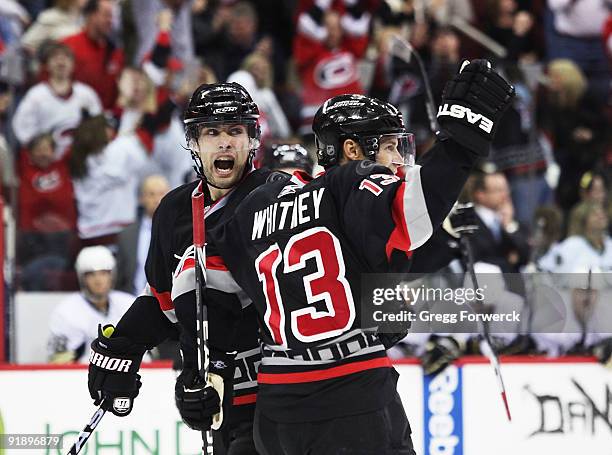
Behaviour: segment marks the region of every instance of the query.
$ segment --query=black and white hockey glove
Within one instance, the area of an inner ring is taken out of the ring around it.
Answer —
[[[457,142],[482,157],[488,156],[491,143],[500,118],[509,105],[514,95],[514,88],[492,69],[489,60],[464,61],[459,72],[446,84],[437,116],[443,134],[450,137]]]
[[[125,337],[112,337],[114,330],[113,325],[108,325],[103,328],[98,325],[98,338],[92,342],[89,361],[88,384],[89,391],[95,405],[102,404],[103,408],[118,416],[126,416],[131,412],[134,400],[138,394],[141,384],[138,372],[143,356],[146,350],[144,346],[134,344],[131,340]]]
[[[215,358],[210,363],[210,369],[206,384],[202,383],[195,369],[186,367],[178,377],[175,386],[175,402],[181,416],[186,425],[192,429],[202,431],[210,429],[219,430],[223,424],[225,415],[231,405],[232,395],[232,382],[234,371],[234,354],[221,354],[211,351]]]
[[[592,349],[593,355],[597,358],[600,363],[609,368],[612,368],[612,338],[606,338],[593,346]]]
[[[444,336],[432,335],[426,344],[424,353],[420,358],[424,374],[429,375],[434,375],[438,374],[461,355],[460,347],[457,341],[453,338],[449,336]]]
[[[453,235],[459,236],[466,234],[471,234],[477,231],[479,227],[478,224],[478,220],[473,203],[461,204],[457,203],[450,212],[449,217],[453,232],[449,232]]]

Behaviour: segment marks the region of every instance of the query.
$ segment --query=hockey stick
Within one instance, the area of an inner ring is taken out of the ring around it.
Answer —
[[[462,33],[469,37],[482,46],[489,50],[498,57],[503,59],[503,58],[507,57],[507,49],[484,33],[476,28],[464,19],[454,15],[450,20],[450,24]]]
[[[194,249],[195,288],[196,304],[196,320],[198,363],[198,373],[203,385],[207,383],[209,364],[208,329],[208,319],[207,310],[202,293],[202,291],[206,285],[206,274],[205,231],[205,205],[203,189],[204,181],[202,178],[192,194],[193,241]],[[203,446],[203,454],[208,455],[213,455],[213,449],[212,430],[210,429],[202,432]]]
[[[77,439],[68,452],[67,455],[77,455],[85,445],[106,412],[107,411],[100,406],[95,412],[92,416],[89,422],[83,429],[79,434]]]
[[[436,118],[437,108],[431,90],[429,79],[422,60],[420,56],[410,43],[398,35],[396,34],[391,37],[390,54],[398,58],[408,64],[410,64],[412,56],[414,56],[416,62],[425,87],[426,101],[425,100],[427,114],[429,121],[431,130],[435,135],[439,134],[440,128]]]
[[[487,320],[483,320],[482,325],[483,329],[481,335],[482,340],[481,349],[493,367],[501,396],[506,412],[508,420],[511,421],[511,415],[507,398],[506,390],[504,384],[498,357],[493,348],[490,336],[490,333]],[[472,286],[476,293],[479,287],[474,267],[473,253],[469,237],[476,230],[464,230],[459,232],[460,240],[466,261],[466,265],[472,281]],[[485,304],[481,303],[482,307]],[[468,304],[473,310],[472,306]]]
[[[429,79],[424,67],[422,59],[416,50],[404,39],[397,35],[393,35],[390,49],[390,53],[408,64],[409,64],[413,54],[425,85],[426,99],[426,108],[431,130],[437,136],[440,131],[436,116],[436,105],[430,88]],[[505,387],[503,381],[499,360],[492,346],[488,326],[485,320],[483,323],[483,333],[482,333],[484,352],[494,369],[500,391],[508,418],[511,422],[511,417]],[[461,243],[467,259],[467,267],[472,279],[472,284],[475,290],[479,287],[477,281],[474,266],[473,256],[468,236],[476,231],[467,229],[459,233]]]

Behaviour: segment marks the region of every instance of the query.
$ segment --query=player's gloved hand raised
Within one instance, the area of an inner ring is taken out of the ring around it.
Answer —
[[[491,142],[494,136],[497,125],[502,115],[509,105],[514,95],[514,88],[496,72],[492,69],[489,60],[474,60],[470,62],[466,60],[462,64],[459,72],[446,84],[437,117],[443,134],[450,137],[457,142],[482,157],[488,156]]]
[[[218,430],[221,426],[223,422],[223,407],[221,404],[224,397],[224,382],[222,377],[213,373],[209,373],[208,378],[208,382],[202,383],[196,371],[192,369],[186,369],[178,376],[175,387],[175,402],[182,419],[188,427],[195,430],[204,431],[211,429]]]
[[[425,375],[435,375],[439,373],[460,356],[461,353],[459,344],[455,339],[449,336],[442,336],[432,335],[426,344],[424,353],[420,358]]]
[[[132,410],[134,398],[138,395],[141,384],[138,372],[142,358],[146,350],[144,346],[135,344],[126,337],[113,337],[114,327],[110,324],[103,328],[98,326],[98,338],[92,342],[89,361],[88,384],[89,391],[95,405],[102,404],[103,408],[118,416],[128,415]]]

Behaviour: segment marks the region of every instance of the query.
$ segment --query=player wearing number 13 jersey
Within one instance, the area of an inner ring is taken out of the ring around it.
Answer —
[[[411,135],[404,130],[400,114],[392,105],[359,95],[343,95],[327,100],[317,113],[312,126],[317,140],[319,162],[327,172],[313,180],[298,172],[291,175],[276,173],[244,199],[226,222],[209,232],[229,269],[256,305],[264,344],[258,377],[259,389],[254,428],[255,443],[259,454],[336,454],[340,453],[413,454],[410,429],[396,390],[397,375],[378,336],[360,325],[360,281],[363,273],[389,271],[395,255],[409,256],[424,243],[449,212],[477,158],[487,155],[495,124],[512,97],[512,88],[482,60],[467,65],[446,87],[444,101],[453,112],[470,112],[470,117],[440,115],[441,132],[435,145],[417,165],[406,165],[404,179],[394,174],[397,167],[406,164],[412,152]]]

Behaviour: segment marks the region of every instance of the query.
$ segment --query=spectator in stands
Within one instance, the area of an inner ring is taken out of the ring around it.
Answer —
[[[534,23],[533,15],[528,10],[519,10],[519,6],[515,0],[489,0],[489,23],[486,31],[489,36],[506,48],[507,54],[507,58],[513,61],[528,59],[528,61],[535,61],[535,47],[533,38],[531,33]]]
[[[125,227],[135,221],[137,213],[137,198],[138,188],[148,161],[152,134],[139,128],[135,133],[122,135],[112,139],[114,131],[103,114],[84,119],[74,133],[74,141],[69,164],[74,183],[75,194],[77,203],[77,224],[78,234],[85,245],[95,245],[99,244],[114,245],[118,233]]]
[[[143,61],[146,55],[150,54],[155,46],[159,29],[159,17],[162,12],[169,17],[169,29],[171,44],[171,55],[185,63],[189,62],[194,59],[194,49],[191,18],[191,2],[187,0],[131,0],[132,12],[138,38],[138,47],[133,64],[138,64]]]
[[[5,135],[5,125],[7,118],[7,112],[10,106],[12,98],[10,93],[8,84],[0,81],[0,188],[4,189],[13,188],[17,186],[17,180],[14,165],[14,156],[10,148]],[[7,194],[3,190],[0,194]]]
[[[255,9],[249,2],[241,1],[232,6],[223,33],[216,36],[218,40],[212,43],[207,54],[202,56],[213,69],[218,79],[222,81],[226,80],[229,75],[240,68],[241,64],[248,55],[255,51],[265,54],[268,58],[272,58],[273,54],[272,42],[269,37],[259,37],[258,32],[258,17]]]
[[[343,93],[364,93],[360,83],[357,66],[358,60],[364,56],[368,43],[368,33],[370,22],[370,15],[363,8],[362,2],[357,0],[345,0],[346,12],[342,15],[331,7],[331,0],[316,0],[310,9],[300,14],[298,21],[297,35],[294,41],[294,56],[302,85],[302,125],[300,132],[304,135],[311,134],[311,125],[313,116],[322,103],[329,98]]]
[[[446,26],[454,18],[458,18],[471,23],[474,19],[474,14],[472,5],[470,0],[433,0],[425,2],[383,0],[376,12],[384,25],[389,26],[396,26],[418,22],[422,23],[430,19],[434,20],[438,25]]]
[[[526,264],[529,259],[529,247],[525,233],[514,217],[514,210],[506,177],[499,172],[479,173],[473,175],[470,182],[471,196],[475,206],[479,231],[472,239],[472,244],[475,261],[484,262],[498,266],[503,273],[519,272],[520,267]]]
[[[540,206],[551,204],[554,196],[552,190],[548,185],[545,176],[547,169],[547,164],[545,152],[535,121],[535,110],[534,95],[527,84],[520,68],[514,64],[506,64],[506,71],[507,76],[515,88],[516,95],[511,105],[500,121],[493,143],[491,157],[497,168],[505,173],[511,189],[512,202],[516,210],[517,221],[528,228],[531,224],[535,210]]]
[[[54,153],[54,142],[51,134],[47,133],[35,137],[28,146],[25,153],[20,154],[19,165],[18,216],[18,237],[17,252],[18,264],[21,268],[21,287],[28,291],[59,290],[65,283],[60,279],[72,259],[72,248],[76,223],[76,211],[73,188],[65,158],[56,161]]]
[[[288,121],[280,105],[272,88],[273,78],[273,73],[270,61],[265,55],[255,52],[247,57],[242,65],[242,69],[231,74],[226,81],[231,82],[236,82],[244,86],[251,95],[265,117],[265,120],[269,128],[269,133],[272,138],[277,139],[287,139],[291,133]]]
[[[122,73],[119,80],[119,95],[117,101],[116,115],[119,119],[119,129],[118,134],[130,133],[135,131],[142,120],[143,115],[157,112],[157,102],[156,89],[153,83],[143,70],[138,68],[126,67]]]
[[[89,85],[94,89],[100,98],[104,109],[113,109],[118,94],[117,81],[123,67],[123,54],[109,38],[113,27],[113,0],[87,0],[83,10],[85,24],[82,31],[68,37],[62,41],[71,48],[75,56],[75,68],[74,79]]]
[[[37,51],[43,42],[48,40],[57,41],[74,34],[78,33],[82,24],[81,7],[82,0],[54,0],[53,6],[41,12],[38,16],[33,24],[26,30],[21,39],[21,43],[25,47],[34,55]]]
[[[21,155],[19,166],[20,187],[19,192],[19,227],[21,231],[30,232],[53,232],[74,230],[76,223],[76,212],[73,199],[73,189],[65,159],[57,161],[54,156],[54,144],[52,135],[47,133],[35,137],[28,146],[25,153]]]
[[[577,354],[582,355],[591,353],[599,347],[604,348],[609,347],[609,333],[597,333],[596,326],[610,332],[605,322],[598,321],[594,314],[595,307],[609,304],[601,297],[609,295],[611,282],[608,277],[612,267],[612,240],[608,233],[609,222],[603,207],[595,202],[584,202],[579,205],[575,213],[576,231],[560,243],[552,247],[548,253],[540,259],[538,264],[542,270],[557,274],[552,276],[556,288],[561,290],[567,301],[567,317],[570,329],[566,333],[548,334],[534,334],[534,338],[542,349],[554,355],[567,354]],[[609,362],[610,351],[594,353],[602,363]]]
[[[608,187],[607,180],[604,174],[600,172],[588,172],[584,173],[580,180],[580,202],[573,207],[569,215],[568,228],[568,236],[580,231],[580,218],[579,213],[584,209],[580,208],[585,204],[592,203],[600,204],[605,209],[607,206],[607,199]]]
[[[540,258],[546,255],[551,249],[555,247],[562,238],[563,226],[563,216],[560,210],[553,206],[544,206],[537,209],[534,214],[533,233],[531,244],[532,246],[532,260],[537,264]]]
[[[580,68],[587,76],[596,93],[600,96],[607,96],[610,90],[610,69],[602,39],[602,34],[612,1],[608,0],[548,0],[548,6],[552,13],[552,26],[548,27],[547,33],[548,51],[548,59],[569,59],[577,63]]]
[[[144,179],[140,189],[140,205],[143,210],[137,221],[124,229],[119,235],[117,257],[118,262],[116,288],[132,294],[139,295],[145,287],[146,281],[144,267],[147,256],[151,234],[152,218],[154,213],[163,197],[170,189],[168,182],[162,175],[151,175]]]
[[[612,7],[609,7],[609,11],[608,16],[604,25],[603,30],[602,36],[605,49],[608,59],[610,66],[612,66]]]
[[[467,22],[472,22],[474,19],[474,14],[472,4],[470,0],[434,0],[427,3],[427,9],[429,14],[435,21],[438,25],[447,26],[453,19],[458,18]]]
[[[73,81],[73,74],[75,66],[75,60],[72,50],[67,45],[59,43],[50,43],[46,49],[44,63],[48,73],[48,79],[33,86],[26,94],[18,106],[13,118],[12,124],[14,133],[21,144],[26,145],[35,137],[48,132],[52,132],[55,142],[55,154],[56,160],[62,158],[72,143],[72,133],[81,120],[82,111],[86,110],[90,115],[98,115],[102,109],[100,100],[95,92],[91,87],[80,82]]]
[[[48,351],[49,361],[53,363],[87,362],[90,344],[98,335],[98,325],[116,324],[121,317],[133,302],[134,296],[123,292],[112,290],[116,262],[110,250],[103,246],[95,246],[82,249],[77,257],[75,265],[81,291],[70,295],[54,309],[49,321],[50,336],[48,342]]]
[[[611,132],[608,127],[602,104],[606,101],[597,97],[594,92],[588,90],[588,82],[583,73],[576,64],[569,60],[562,59],[550,62],[548,66],[548,85],[539,93],[537,118],[540,127],[546,135],[550,137],[554,146],[554,155],[561,171],[556,196],[561,209],[567,212],[578,200],[579,181],[584,172],[594,169],[600,161],[608,144]]]
[[[7,47],[16,43],[19,41],[25,28],[30,24],[31,20],[30,16],[26,9],[16,0],[3,0],[0,4],[0,41]]]
[[[609,222],[605,211],[601,204],[593,202],[585,202],[578,207],[574,216],[575,222],[574,231],[570,232],[570,236],[563,241],[540,260],[540,267],[546,271],[562,273],[570,273],[578,270],[583,272],[589,269],[607,272],[612,271],[612,239],[608,234],[608,226]]]
[[[210,55],[217,43],[221,41],[229,25],[231,14],[231,2],[222,0],[194,0],[192,4],[192,24],[193,28],[192,33],[194,39],[195,51],[200,58]]]
[[[161,128],[155,135],[153,143],[153,157],[155,169],[152,173],[158,173],[164,175],[168,180],[172,188],[192,180],[193,174],[192,160],[189,154],[184,152],[187,146],[185,139],[182,113],[187,105],[191,95],[198,86],[205,83],[213,83],[217,82],[214,72],[208,67],[196,62],[187,66],[184,71],[179,72],[169,71],[169,80],[170,98],[179,106],[172,110],[165,128]],[[160,108],[164,109],[164,103]]]

